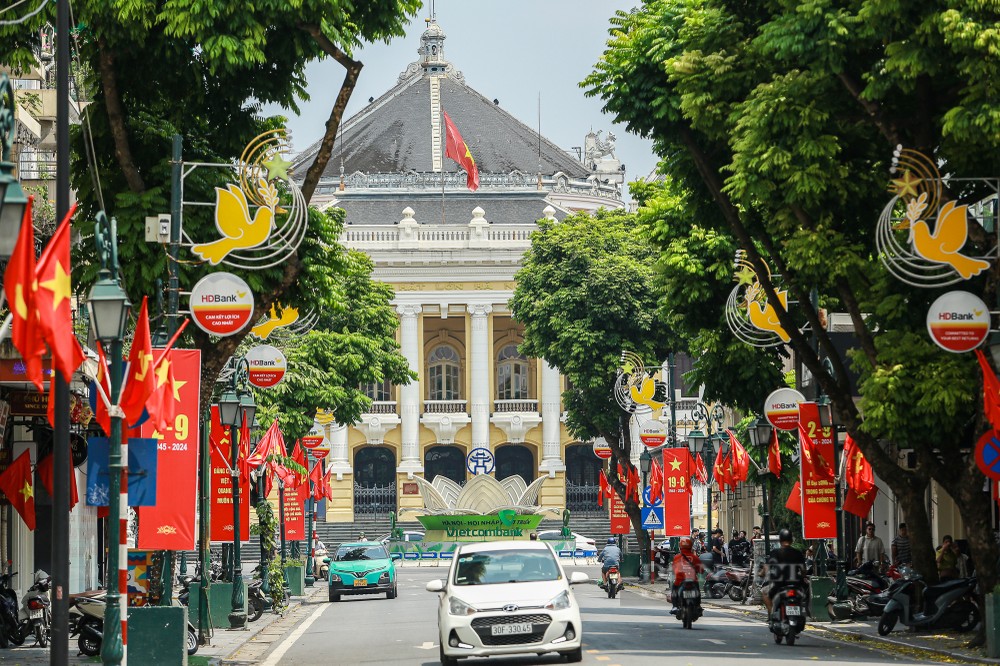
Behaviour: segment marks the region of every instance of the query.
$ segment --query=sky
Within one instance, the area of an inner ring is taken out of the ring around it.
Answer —
[[[657,164],[651,141],[628,134],[624,126],[613,123],[611,116],[602,112],[600,98],[587,98],[579,84],[592,70],[604,50],[608,36],[609,18],[618,10],[630,10],[639,0],[435,0],[437,21],[445,33],[444,56],[465,76],[465,83],[489,99],[498,99],[503,108],[530,127],[537,128],[541,95],[541,134],[567,151],[582,145],[585,135],[592,129],[616,134],[616,156],[625,165],[627,182],[648,175]],[[378,97],[395,85],[399,74],[418,57],[416,52],[430,12],[430,0],[424,0],[425,8],[411,20],[405,37],[394,38],[389,44],[378,43],[367,46],[353,55],[365,64],[345,115],[345,120],[367,105],[369,97]],[[312,63],[307,70],[309,101],[300,105],[301,116],[273,106],[266,113],[287,115],[295,151],[303,150],[320,138],[345,72],[333,59]]]

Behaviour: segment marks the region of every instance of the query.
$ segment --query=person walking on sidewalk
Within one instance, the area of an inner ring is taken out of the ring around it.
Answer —
[[[880,537],[875,536],[875,526],[872,522],[866,526],[865,533],[859,538],[855,550],[855,560],[857,567],[867,562],[875,562],[880,567],[886,558],[884,545]]]
[[[903,566],[912,564],[912,552],[907,527],[905,523],[900,523],[898,527],[898,534],[893,539],[891,543],[892,564],[898,568]]]

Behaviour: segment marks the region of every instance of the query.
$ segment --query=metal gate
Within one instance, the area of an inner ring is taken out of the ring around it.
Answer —
[[[354,515],[379,515],[384,516],[396,511],[396,484],[392,483],[386,486],[364,486],[354,483]]]
[[[567,480],[566,487],[566,508],[570,510],[573,515],[603,515],[607,513],[607,508],[598,505],[598,498],[600,490],[599,485],[577,485]]]

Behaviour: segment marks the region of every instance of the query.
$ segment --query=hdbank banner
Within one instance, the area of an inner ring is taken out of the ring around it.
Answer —
[[[523,515],[511,510],[504,510],[492,515],[428,515],[416,517],[427,532],[425,539],[429,541],[485,541],[515,539],[528,539],[531,531],[537,528],[544,516],[532,514]]]

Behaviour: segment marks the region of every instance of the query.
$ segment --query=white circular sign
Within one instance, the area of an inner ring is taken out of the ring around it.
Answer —
[[[248,366],[248,380],[251,385],[260,388],[270,388],[281,382],[286,372],[286,358],[280,350],[270,345],[259,345],[250,349],[245,356]]]
[[[971,351],[980,346],[989,334],[990,326],[990,312],[984,301],[974,294],[964,291],[953,291],[944,294],[935,300],[928,310],[926,321],[929,334],[933,341],[944,350],[955,353],[962,353]]]
[[[602,437],[597,437],[593,443],[593,451],[597,457],[603,460],[609,460],[612,456],[612,451],[606,440]]]
[[[797,430],[799,418],[799,403],[805,401],[804,396],[795,389],[787,388],[781,388],[771,393],[765,401],[764,410],[765,416],[772,426],[780,430],[791,431]]]
[[[190,295],[190,311],[195,324],[204,331],[213,335],[225,337],[237,333],[250,321],[254,308],[254,296],[246,282],[237,276],[226,272],[216,272],[208,275],[197,282]]]
[[[667,436],[667,430],[665,424],[657,420],[651,420],[643,423],[639,430],[639,435],[640,439],[646,446],[651,448],[660,446],[665,443]]]

